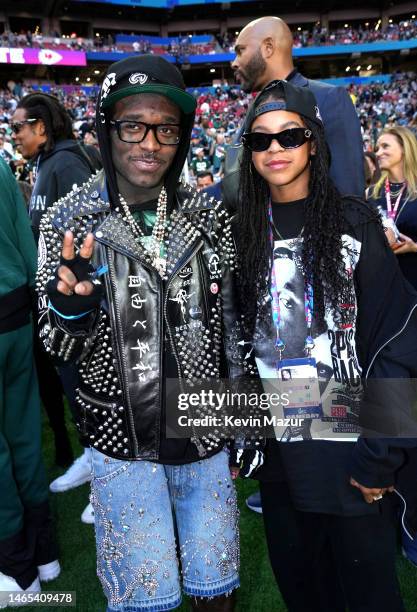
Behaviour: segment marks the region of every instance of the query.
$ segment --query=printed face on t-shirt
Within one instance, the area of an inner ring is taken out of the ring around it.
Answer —
[[[283,358],[295,358],[304,356],[304,345],[307,332],[304,305],[304,278],[296,262],[293,252],[287,248],[280,246],[280,242],[275,242],[274,255],[274,265],[279,306],[279,335],[286,345],[283,354]],[[272,315],[259,322],[255,333],[256,339],[256,356],[271,368],[271,377],[275,368],[275,363],[278,358],[278,354],[275,348],[275,342],[277,335]]]
[[[306,335],[306,327],[303,294],[304,296],[304,277],[294,261],[292,252],[283,248],[275,248],[274,253],[274,265],[278,299],[279,299],[280,329],[280,335],[286,344],[286,348],[285,352],[287,357],[303,356],[304,342]]]

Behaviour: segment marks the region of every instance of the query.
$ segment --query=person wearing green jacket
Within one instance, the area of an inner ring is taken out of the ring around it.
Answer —
[[[48,499],[48,487],[41,454],[41,430],[40,407],[37,379],[33,357],[31,309],[37,263],[36,247],[25,206],[17,184],[7,164],[0,158],[0,401],[0,608],[17,601],[12,601],[18,591],[40,591],[40,580],[50,580],[56,577],[60,571]]]

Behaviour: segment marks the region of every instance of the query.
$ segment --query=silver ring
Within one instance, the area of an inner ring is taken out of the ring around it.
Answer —
[[[378,501],[382,499],[383,498],[383,494],[382,493],[376,496],[373,496],[373,500],[376,501]]]

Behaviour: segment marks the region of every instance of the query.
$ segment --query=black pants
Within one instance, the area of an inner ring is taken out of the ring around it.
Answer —
[[[270,560],[275,577],[284,600],[290,612],[343,612],[347,609],[351,612],[380,612],[385,609],[394,612],[404,612],[395,566],[396,550],[396,524],[394,508],[389,498],[380,502],[381,514],[347,517],[297,511],[292,504],[287,485],[282,482],[262,482],[260,488],[265,528]]]
[[[39,341],[35,335],[34,342],[34,353],[39,385],[39,390],[42,402],[47,413],[52,430],[59,435],[66,429],[65,424],[65,418],[63,398],[63,388],[60,379],[51,359],[41,346]]]

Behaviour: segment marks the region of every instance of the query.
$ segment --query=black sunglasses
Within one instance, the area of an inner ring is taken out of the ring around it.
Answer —
[[[12,132],[15,134],[19,133],[25,124],[30,124],[35,122],[39,120],[36,118],[30,118],[28,119],[11,123],[10,127],[11,127]]]
[[[259,152],[268,150],[273,140],[277,140],[281,147],[288,149],[297,148],[301,146],[311,138],[312,134],[311,130],[304,128],[290,128],[274,134],[259,132],[254,132],[244,133],[242,136],[242,142],[244,146],[253,152]]]

